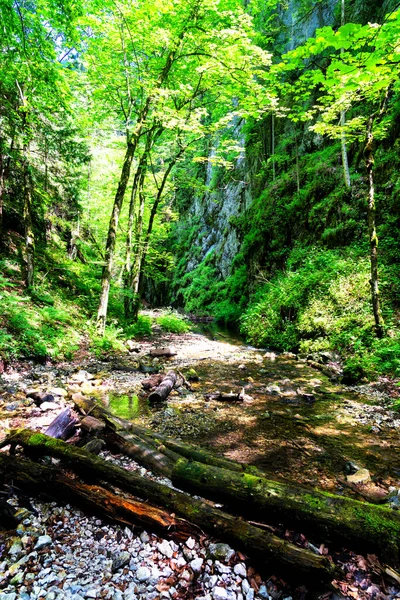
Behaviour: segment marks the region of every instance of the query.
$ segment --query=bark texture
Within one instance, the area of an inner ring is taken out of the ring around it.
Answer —
[[[82,449],[75,448],[59,440],[55,440],[44,435],[24,430],[15,433],[7,442],[20,445],[37,457],[47,455],[60,458],[62,463],[84,478],[106,482],[142,499],[160,505],[215,537],[231,543],[237,548],[242,550],[259,562],[267,561],[269,568],[278,570],[296,577],[300,575],[303,579],[329,581],[337,575],[335,567],[327,557],[318,556],[311,552],[296,546],[235,516],[219,510],[206,503],[141,476],[133,472],[125,470],[88,453]]]

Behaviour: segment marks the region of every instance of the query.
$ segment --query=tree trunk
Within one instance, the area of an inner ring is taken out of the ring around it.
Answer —
[[[32,288],[34,283],[35,251],[35,241],[32,223],[32,190],[33,186],[30,171],[30,167],[28,163],[28,157],[26,157],[24,167],[24,194],[23,215],[25,242],[25,284],[28,289]],[[26,156],[27,154],[29,149],[25,149]]]
[[[252,467],[244,466],[245,472],[241,472],[234,466],[226,468],[214,467],[204,451],[204,464],[194,461],[197,457],[203,462],[201,451],[195,456],[188,448],[181,451],[177,442],[172,444],[156,434],[143,435],[142,428],[128,424],[132,430],[144,443],[138,455],[133,445],[128,454],[140,462],[143,454],[154,452],[166,455],[160,474],[172,477],[173,482],[179,487],[225,503],[240,514],[257,515],[262,519],[266,518],[296,526],[306,533],[317,534],[339,542],[346,540],[362,550],[367,549],[373,552],[377,549],[387,561],[397,564],[400,556],[400,515],[384,506],[376,506],[326,492],[306,488],[299,485],[268,480]],[[118,443],[113,447],[120,452],[126,452],[128,445],[119,443],[122,436],[129,446],[129,437],[122,432],[114,438]],[[152,470],[157,472],[158,462],[152,464]],[[185,453],[190,460],[176,457]],[[95,409],[90,412],[101,419]]]
[[[313,581],[332,580],[337,574],[335,567],[327,557],[318,556],[255,526],[249,524],[239,518],[212,507],[206,503],[141,476],[131,471],[127,471],[85,451],[68,445],[59,440],[55,440],[44,435],[25,430],[18,432],[0,445],[3,447],[8,443],[18,444],[39,456],[48,455],[59,458],[61,462],[84,478],[89,478],[106,482],[138,497],[162,506],[194,524],[213,536],[233,544],[237,549],[241,549],[260,563],[266,561],[270,570],[277,569],[286,575],[297,576]],[[40,477],[39,482],[48,479]]]
[[[343,173],[346,189],[350,190],[351,188],[350,171],[349,173],[348,155],[347,151],[346,136],[344,130],[346,119],[346,114],[343,109],[340,113],[341,137],[341,147],[342,159]],[[341,26],[345,26],[345,0],[341,0]],[[344,48],[341,48],[341,54],[345,53],[344,52]]]
[[[378,337],[382,337],[384,333],[384,321],[381,313],[378,280],[378,241],[376,229],[376,210],[373,166],[374,168],[373,144],[374,140],[373,131],[374,116],[371,116],[368,121],[367,137],[364,150],[364,154],[369,186],[367,211],[368,219],[368,229],[370,248],[370,256],[371,278],[370,282],[373,312],[374,316],[376,333]]]
[[[136,286],[135,281],[140,268],[140,259],[142,251],[141,246],[141,242],[143,231],[143,224],[145,197],[143,189],[150,152],[154,141],[161,135],[163,130],[160,128],[154,132],[154,128],[146,135],[146,144],[134,177],[129,210],[129,219],[126,246],[126,254],[124,274],[124,288],[126,293],[124,303],[125,314],[126,318],[130,319],[134,318],[138,311],[136,305],[138,301],[135,290]],[[133,227],[135,219],[135,212],[136,198],[139,191],[139,205],[137,213],[134,240],[133,239]]]
[[[103,267],[101,292],[97,317],[97,325],[100,332],[104,334],[108,305],[108,301],[112,271],[118,223],[126,189],[129,179],[131,167],[137,143],[137,138],[133,141],[128,141],[122,171],[117,190],[110,220],[105,253],[105,263]]]
[[[275,153],[275,118],[273,112],[271,115],[271,148],[272,170],[272,178],[273,182],[275,182],[276,176]]]
[[[382,506],[372,505],[326,492],[304,488],[298,485],[273,481],[247,473],[236,473],[181,458],[175,465],[172,476],[173,483],[178,487],[214,499],[245,516],[287,524],[307,533],[321,535],[323,540],[334,541],[339,543],[348,542],[355,548],[374,552],[378,549],[381,555],[389,562],[398,564],[400,543],[400,517],[395,511]]]
[[[179,150],[175,156],[169,163],[158,188],[157,194],[151,210],[145,238],[142,246],[141,253],[137,266],[137,274],[132,290],[137,300],[134,311],[131,315],[132,319],[137,320],[144,278],[144,272],[148,249],[155,219],[159,205],[162,199],[165,187],[173,167],[181,156],[185,153],[186,147]]]

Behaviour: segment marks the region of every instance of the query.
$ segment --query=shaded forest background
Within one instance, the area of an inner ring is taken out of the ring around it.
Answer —
[[[151,332],[151,318],[138,313],[141,301],[203,315],[240,329],[252,344],[314,356],[329,352],[343,356],[346,381],[400,374],[399,301],[400,270],[399,265],[399,54],[400,28],[396,2],[326,1],[253,2],[245,8],[233,1],[166,2],[161,11],[155,2],[131,3],[21,2],[4,1],[1,8],[0,107],[0,355],[5,362],[22,358],[41,360],[71,359],[87,346],[99,354],[124,350],[124,340]],[[374,315],[371,298],[371,254],[377,245],[379,259],[380,323]],[[184,319],[172,314],[163,325],[185,331]],[[372,169],[376,224],[372,232],[370,199]],[[98,304],[108,284],[110,288],[104,312]]]

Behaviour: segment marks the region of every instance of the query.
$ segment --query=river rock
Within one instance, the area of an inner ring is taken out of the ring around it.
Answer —
[[[195,545],[195,539],[191,537],[189,537],[186,541],[185,543],[187,547],[192,551]]]
[[[167,540],[163,540],[162,542],[157,544],[157,548],[162,554],[168,558],[171,558],[173,554],[173,551],[168,541]]]
[[[52,410],[56,410],[60,407],[59,406],[56,402],[45,401],[40,404],[40,409],[42,412],[46,412]]]
[[[112,571],[115,572],[120,569],[129,564],[131,557],[130,553],[125,551],[118,554],[113,557],[112,566]]]
[[[8,552],[8,554],[12,556],[16,556],[22,553],[23,549],[22,544],[19,538],[14,538],[13,542]]]
[[[136,578],[137,578],[139,582],[144,582],[148,580],[151,576],[151,571],[146,567],[139,567],[139,568],[136,572]]]
[[[209,545],[208,552],[211,557],[216,559],[222,561],[228,562],[233,556],[235,552],[228,544],[220,543],[213,543]]]
[[[213,590],[213,600],[225,600],[228,598],[226,589],[221,587],[215,587]]]
[[[234,573],[239,576],[243,578],[246,578],[247,574],[246,566],[241,563],[239,563],[234,566]]]
[[[64,388],[58,387],[54,387],[53,389],[52,387],[50,393],[54,396],[64,397],[67,396],[67,392]]]
[[[200,573],[203,563],[204,562],[202,558],[196,558],[190,562],[190,566],[195,573]]]
[[[346,478],[349,483],[357,484],[361,484],[366,483],[371,481],[371,477],[369,471],[366,469],[359,469],[356,473],[348,475],[347,476]]]
[[[42,535],[41,537],[40,535],[34,547],[35,550],[39,550],[43,548],[52,544],[52,540],[50,536],[46,535]]]

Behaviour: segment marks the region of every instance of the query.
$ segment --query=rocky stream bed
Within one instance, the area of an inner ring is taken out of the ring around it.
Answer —
[[[353,389],[344,387],[327,376],[330,367],[332,375],[338,372],[337,364],[310,364],[291,355],[278,355],[233,343],[227,338],[211,339],[201,334],[165,335],[158,333],[155,338],[132,344],[126,354],[109,360],[82,358],[78,364],[41,365],[21,364],[10,368],[0,377],[0,441],[12,429],[23,427],[43,431],[77,393],[98,398],[116,414],[169,436],[196,444],[237,461],[255,465],[273,479],[292,481],[375,502],[386,502],[396,511],[400,503],[400,462],[399,445],[400,415],[391,409],[393,391],[383,384]],[[322,600],[346,598],[361,599],[387,599],[400,597],[400,579],[395,572],[388,575],[376,556],[355,554],[351,548],[327,547],[324,539],[309,539],[300,531],[293,531],[274,525],[276,533],[318,554],[330,554],[344,575],[327,588],[316,582],[289,584],[290,575],[275,574],[265,565],[255,565],[220,540],[216,543],[203,534],[180,543],[165,540],[139,528],[114,526],[76,510],[73,506],[44,503],[27,497],[22,490],[7,488],[1,491],[1,501],[9,504],[19,521],[16,530],[0,532],[0,600],[114,598],[118,600],[182,598],[204,600],[298,599],[312,597]],[[181,387],[171,393],[167,401],[157,406],[149,405],[140,383],[152,370],[170,370],[181,371],[191,382],[191,390]],[[164,478],[157,477],[130,459],[102,452],[104,458],[164,483],[170,483]],[[217,391],[243,393],[244,402],[227,402],[210,399],[207,395]],[[170,358],[149,358],[150,348],[167,345],[176,347],[177,354]],[[33,391],[49,394],[39,407],[30,396]]]

